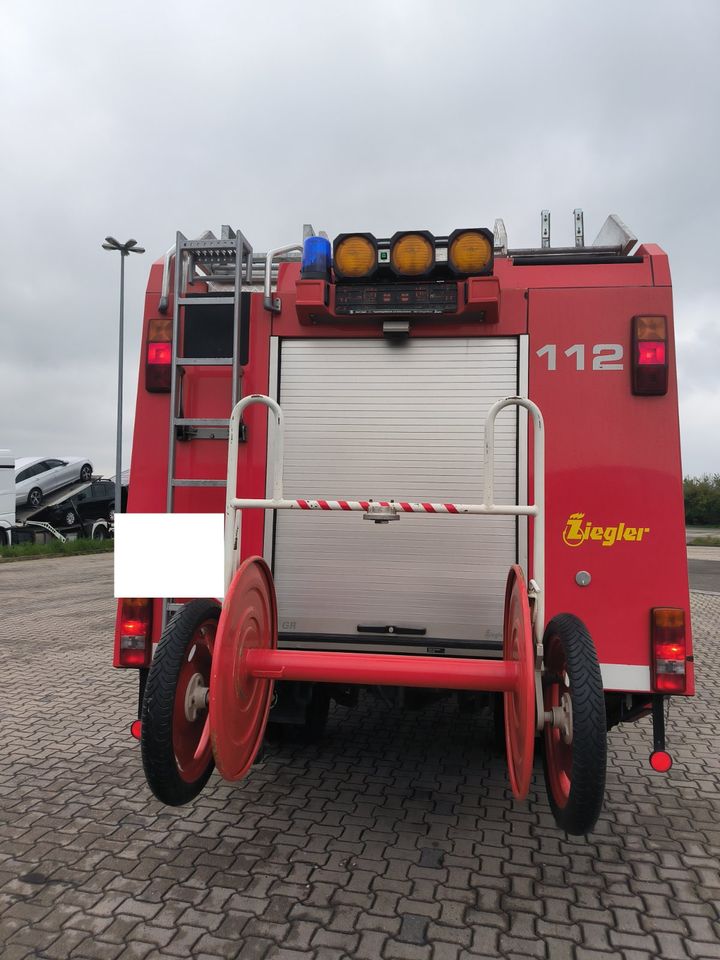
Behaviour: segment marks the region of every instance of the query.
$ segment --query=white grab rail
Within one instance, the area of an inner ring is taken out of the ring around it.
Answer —
[[[240,512],[246,508],[265,509],[314,510],[343,512],[352,511],[368,513],[371,507],[383,509],[378,518],[405,513],[426,513],[529,516],[533,518],[533,576],[530,587],[536,606],[533,626],[536,642],[540,644],[544,628],[545,526],[544,421],[539,407],[529,399],[515,396],[498,400],[489,410],[485,424],[484,479],[484,504],[473,504],[390,501],[372,501],[285,499],[283,493],[284,418],[282,410],[276,400],[261,394],[251,394],[236,403],[230,418],[225,520],[225,586],[226,594],[237,567],[240,544]],[[533,503],[524,505],[494,504],[494,434],[497,415],[508,406],[524,407],[532,417],[534,426],[533,475]],[[264,404],[275,417],[276,425],[269,454],[272,458],[273,474],[271,499],[237,498],[237,472],[240,426],[245,408],[256,403]]]

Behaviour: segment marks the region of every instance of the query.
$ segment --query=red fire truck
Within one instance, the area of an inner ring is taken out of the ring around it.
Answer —
[[[257,255],[242,234],[224,226],[220,236],[183,237],[152,267],[147,288],[128,510],[139,513],[225,513],[225,599],[130,598],[119,601],[113,664],[140,671],[139,719],[133,724],[150,790],[167,805],[186,804],[204,787],[214,766],[230,781],[246,776],[262,743],[268,718],[321,730],[331,700],[352,706],[360,688],[391,690],[400,709],[442,696],[490,698],[501,707],[511,791],[520,800],[528,794],[537,743],[541,747],[550,808],[560,828],[577,835],[592,831],[603,804],[608,729],[651,715],[653,770],[668,771],[664,707],[669,696],[694,694],[670,277],[667,255],[656,245],[640,244],[618,217],[611,214],[593,244],[585,244],[582,211],[576,210],[574,247],[551,247],[549,212],[542,212],[540,247],[510,250],[503,223],[436,236],[422,229],[379,238],[370,233],[342,233],[332,243],[306,226],[303,241]]]

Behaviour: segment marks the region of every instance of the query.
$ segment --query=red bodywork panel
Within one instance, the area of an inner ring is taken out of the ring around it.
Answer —
[[[658,246],[645,245],[626,263],[516,265],[508,258],[496,258],[492,277],[460,282],[464,303],[457,316],[412,317],[410,337],[528,336],[528,396],[540,406],[546,425],[546,619],[560,612],[573,612],[588,625],[602,663],[648,668],[650,660],[650,610],[657,606],[681,607],[686,613],[689,656],[691,645],[670,279],[667,257]],[[277,294],[283,303],[278,315],[264,310],[261,293],[251,296],[249,363],[243,369],[242,394],[269,392],[270,337],[382,338],[381,319],[333,316],[334,290],[322,281],[299,282],[299,264],[284,264],[280,269]],[[165,512],[170,395],[146,392],[141,360],[128,507],[131,512]],[[638,397],[631,393],[631,318],[644,314],[662,314],[668,318],[669,388],[666,396]],[[248,442],[239,445],[239,497],[265,496],[267,418],[265,410],[256,404],[247,410]],[[186,406],[197,417],[228,416],[231,381],[226,370],[189,368],[185,375]],[[226,467],[225,441],[177,443],[176,476],[192,478],[224,478]],[[174,497],[177,512],[223,512],[224,489],[178,488]],[[263,512],[247,511],[242,522],[243,557],[263,553]],[[149,320],[159,316],[162,261],[152,266],[145,307],[143,348]],[[591,583],[581,588],[575,578],[579,570],[591,573]],[[649,689],[642,685],[614,685],[606,681],[607,689]],[[154,615],[154,640],[159,637],[160,601]],[[694,692],[693,670],[689,661],[687,694]]]

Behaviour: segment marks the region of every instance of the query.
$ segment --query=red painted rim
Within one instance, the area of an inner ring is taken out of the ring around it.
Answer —
[[[207,710],[201,710],[194,721],[187,720],[185,708],[185,699],[188,686],[194,675],[200,674],[204,688],[209,686],[217,621],[209,619],[197,627],[188,646],[180,669],[173,707],[173,745],[179,777],[185,782],[194,783],[205,771],[211,759],[211,751],[209,743],[197,758],[195,754],[200,741],[207,716]]]
[[[545,724],[544,737],[548,783],[554,801],[558,808],[563,809],[568,803],[572,782],[572,743],[566,744],[559,729],[553,728],[551,724]],[[561,705],[561,698],[564,693],[571,694],[571,687],[563,645],[558,636],[551,636],[545,640],[545,674],[547,678],[554,678],[554,682],[544,682],[544,706],[546,712]]]
[[[512,565],[506,583],[505,610],[503,628],[503,656],[506,661],[516,661],[519,666],[519,680],[516,691],[504,693],[505,719],[505,736],[509,777],[513,795],[518,799],[526,799],[532,777],[534,755],[535,724],[534,658],[532,632],[528,594],[522,569],[517,565]]]
[[[212,749],[218,771],[226,780],[240,780],[247,774],[262,743],[271,701],[273,684],[271,680],[249,677],[245,664],[247,650],[277,648],[277,607],[272,574],[262,558],[254,557],[244,561],[236,573],[224,602],[215,641],[210,688],[210,730]]]

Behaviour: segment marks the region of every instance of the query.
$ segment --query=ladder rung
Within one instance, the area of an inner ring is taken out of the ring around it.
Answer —
[[[173,418],[173,426],[229,426],[229,418]]]
[[[171,482],[174,487],[222,487],[226,486],[226,480],[222,480],[212,479],[214,480],[202,479],[198,480],[194,479],[173,479]]]
[[[176,358],[176,364],[180,366],[232,366],[233,362],[233,357],[221,357],[219,358]]]
[[[203,305],[230,305],[235,303],[235,298],[231,296],[224,296],[218,297],[211,294],[201,294],[196,296],[178,298],[177,304],[181,306],[202,304]]]

